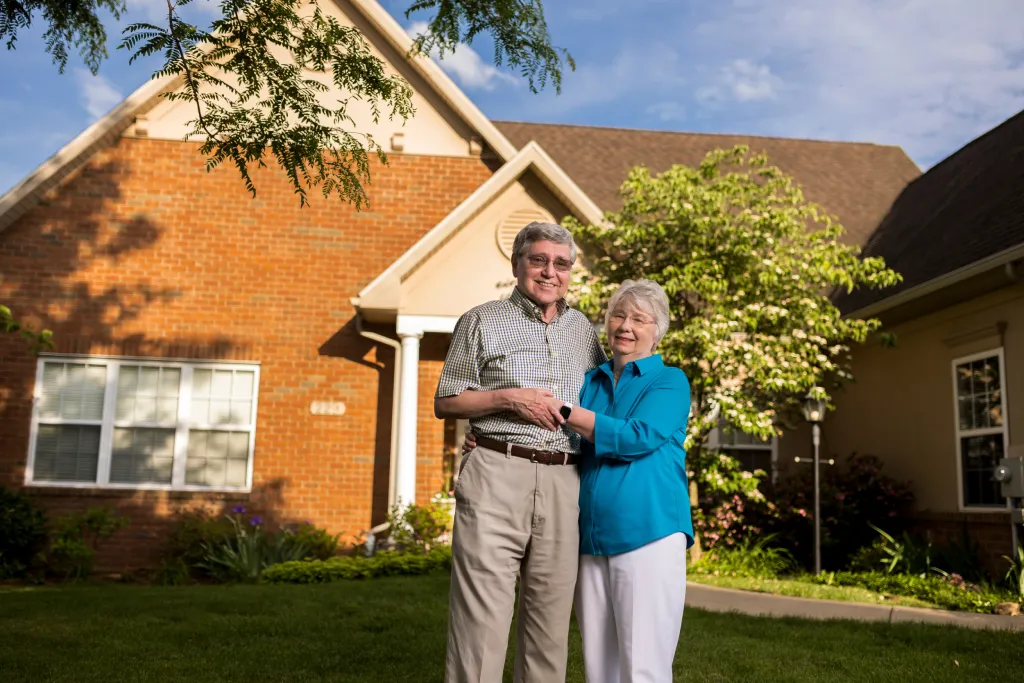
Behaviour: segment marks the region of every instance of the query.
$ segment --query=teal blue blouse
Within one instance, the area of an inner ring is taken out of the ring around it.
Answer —
[[[614,381],[611,360],[586,373],[580,396],[580,405],[595,412],[594,442],[584,441],[581,461],[580,518],[581,554],[606,555],[624,553],[678,532],[686,533],[688,548],[693,542],[693,531],[688,493],[684,444],[690,407],[689,381],[681,369],[665,366],[659,354],[625,365],[617,386]]]

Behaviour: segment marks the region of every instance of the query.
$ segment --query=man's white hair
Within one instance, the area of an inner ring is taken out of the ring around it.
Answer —
[[[542,241],[549,241],[559,244],[564,244],[570,246],[570,261],[574,263],[577,256],[577,249],[571,233],[564,227],[554,223],[534,221],[522,228],[514,239],[512,251],[512,261],[517,264],[521,258],[525,256],[531,244]]]

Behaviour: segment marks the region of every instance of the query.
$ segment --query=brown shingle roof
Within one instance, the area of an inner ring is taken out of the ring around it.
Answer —
[[[863,243],[883,218],[896,196],[920,171],[900,147],[867,144],[729,135],[665,132],[552,124],[542,124],[494,121],[497,128],[519,148],[535,139],[591,198],[604,210],[616,210],[622,206],[617,192],[631,167],[642,164],[656,172],[662,172],[674,164],[698,165],[709,151],[745,143],[754,152],[765,152],[770,162],[795,178],[803,187],[806,197],[837,216],[848,232],[848,241]]]
[[[999,126],[966,145],[913,182],[904,190],[865,247],[865,255],[881,255],[890,266],[902,274],[905,280],[897,287],[881,291],[863,290],[843,298],[840,303],[844,311],[854,311],[1024,243],[1024,115],[1022,111]]]

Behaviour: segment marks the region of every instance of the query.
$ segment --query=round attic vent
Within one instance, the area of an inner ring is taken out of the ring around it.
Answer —
[[[498,223],[496,231],[496,238],[498,246],[505,256],[511,258],[514,239],[521,229],[533,221],[553,222],[553,217],[538,209],[516,210]]]

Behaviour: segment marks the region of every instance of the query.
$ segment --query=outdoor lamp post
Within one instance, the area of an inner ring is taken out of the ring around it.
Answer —
[[[813,460],[814,492],[814,568],[815,574],[821,574],[821,534],[820,511],[820,465],[819,452],[821,432],[820,424],[823,422],[827,408],[826,400],[814,396],[815,392],[811,390],[804,399],[803,409],[804,417],[812,425]]]

